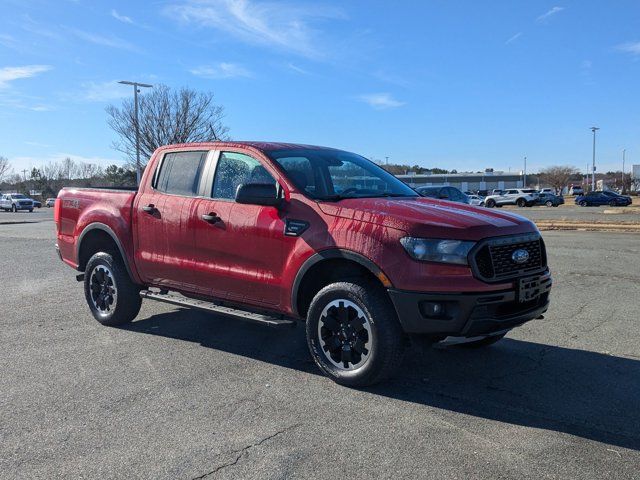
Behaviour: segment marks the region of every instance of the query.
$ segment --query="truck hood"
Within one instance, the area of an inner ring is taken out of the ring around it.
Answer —
[[[476,241],[487,237],[526,233],[538,231],[535,225],[528,219],[513,213],[447,201],[420,197],[416,198],[373,198],[347,199],[336,202],[320,202],[319,207],[325,214],[384,226],[404,231],[410,236],[436,238],[447,238]]]

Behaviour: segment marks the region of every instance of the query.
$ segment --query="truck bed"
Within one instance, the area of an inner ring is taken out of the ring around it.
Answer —
[[[55,211],[56,223],[58,230],[58,247],[63,260],[74,268],[78,267],[79,260],[76,246],[87,225],[97,223],[112,231],[122,243],[125,251],[131,252],[132,238],[132,209],[138,187],[103,187],[77,188],[65,187],[59,193]]]

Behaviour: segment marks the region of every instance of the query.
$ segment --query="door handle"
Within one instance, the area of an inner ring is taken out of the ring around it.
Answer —
[[[203,214],[201,218],[205,221],[209,223],[214,224],[222,221],[222,219],[215,213],[212,212],[208,214]]]
[[[142,209],[145,212],[151,214],[155,213],[157,210],[154,204],[148,204],[150,205],[143,206]]]

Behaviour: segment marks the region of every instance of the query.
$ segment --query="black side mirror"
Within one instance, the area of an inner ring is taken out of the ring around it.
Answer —
[[[281,203],[281,198],[278,197],[278,192],[275,184],[248,183],[239,185],[236,192],[235,201],[242,204],[249,204],[278,207]]]

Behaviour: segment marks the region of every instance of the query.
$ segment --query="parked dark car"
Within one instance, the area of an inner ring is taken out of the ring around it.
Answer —
[[[557,207],[560,205],[565,203],[563,197],[555,194],[546,192],[539,193],[539,196],[537,202],[538,205],[545,205],[548,207]]]
[[[593,192],[590,192],[585,195],[576,196],[575,202],[577,205],[584,206],[599,206],[603,205],[616,206],[626,206],[630,204],[630,198],[617,195],[609,195],[601,191],[597,191]]]
[[[426,186],[416,188],[416,191],[423,196],[432,198],[452,201],[461,203],[470,204],[470,198],[460,190],[454,187],[448,186]]]
[[[625,206],[633,204],[632,203],[632,198],[629,196],[619,194],[613,191],[603,191],[602,193],[608,197],[617,199],[620,203],[617,204]]]

